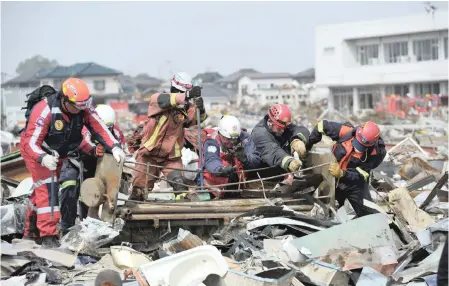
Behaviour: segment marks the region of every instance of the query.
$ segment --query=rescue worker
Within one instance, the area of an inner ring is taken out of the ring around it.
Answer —
[[[287,105],[281,104],[276,104],[269,109],[267,114],[253,129],[251,135],[253,140],[260,155],[263,165],[268,166],[279,166],[277,168],[259,172],[262,177],[296,171],[302,166],[302,160],[307,156],[306,147],[310,132],[305,126],[293,124],[290,110]],[[293,156],[296,151],[298,158]]]
[[[309,142],[307,145],[307,150],[311,149],[313,145],[321,141],[322,135],[326,135],[336,142],[332,150],[332,154],[336,161],[329,166],[329,170],[332,175],[338,179],[336,190],[336,199],[341,207],[346,199],[348,199],[357,215],[359,217],[370,214],[377,213],[378,211],[370,207],[372,200],[369,192],[368,183],[371,170],[379,166],[386,155],[386,151],[384,142],[380,136],[380,128],[374,123],[369,121],[359,127],[354,127],[349,124],[343,124],[325,120],[321,120],[314,128],[309,138]]]
[[[64,162],[61,170],[60,181],[59,179],[61,190],[60,189],[61,215],[61,229],[62,235],[65,235],[70,227],[74,226],[77,213],[77,208],[80,192],[81,185],[84,179],[91,178],[95,176],[97,162],[97,158],[104,155],[104,149],[103,145],[97,142],[102,138],[93,137],[88,128],[85,125],[82,130],[83,140],[80,146],[80,152]],[[124,147],[125,141],[123,133],[116,123],[115,111],[108,105],[101,104],[96,107],[95,111],[122,148]],[[84,219],[87,215],[88,208],[84,203],[80,202],[81,218]],[[79,173],[83,171],[81,175]]]
[[[197,124],[196,115],[197,109],[199,109],[201,123],[205,120],[207,116],[202,97],[201,96],[201,88],[196,86],[192,87],[192,78],[186,72],[181,72],[174,75],[171,81],[171,86],[170,93],[156,93],[151,96],[148,111],[148,117],[138,138],[133,136],[134,142],[141,142],[136,157],[136,163],[149,163],[153,165],[163,166],[162,172],[166,177],[172,170],[166,168],[177,168],[182,169],[181,150],[184,145],[184,128]],[[161,168],[149,166],[149,171],[150,175],[146,176],[147,170],[146,165],[136,164],[132,182],[133,188],[130,200],[144,200],[146,189],[151,190],[160,175]],[[174,189],[178,187],[171,184]],[[195,103],[190,103],[191,99]]]
[[[36,103],[30,110],[30,114],[24,130],[21,135],[20,148],[21,154],[34,182],[34,188],[30,198],[32,204],[27,213],[24,237],[41,238],[43,247],[54,247],[59,245],[57,226],[60,219],[60,215],[57,192],[59,190],[58,177],[60,172],[62,161],[71,152],[78,148],[83,138],[81,132],[84,125],[97,134],[103,141],[107,149],[112,151],[114,157],[118,162],[125,159],[125,154],[117,142],[97,114],[91,105],[92,99],[85,81],[75,78],[69,78],[62,83],[61,90]],[[55,203],[53,207],[53,219],[51,219],[51,209],[52,195]],[[53,184],[55,194],[50,193]]]
[[[235,116],[229,115],[224,115],[221,119],[217,130],[211,128],[210,133],[204,143],[204,160],[205,164],[204,185],[216,191],[212,192],[216,198],[222,198],[225,193],[218,192],[226,188],[222,187],[213,188],[213,185],[219,185],[228,183],[241,182],[243,183],[247,174],[240,171],[257,168],[260,163],[260,158],[258,154],[254,143],[249,133],[241,130],[240,122]]]

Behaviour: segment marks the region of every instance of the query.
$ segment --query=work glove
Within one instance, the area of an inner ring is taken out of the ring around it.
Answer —
[[[100,144],[97,145],[93,148],[95,148],[94,153],[95,151],[95,156],[98,157],[102,157],[104,154],[104,147]]]
[[[194,86],[191,90],[186,92],[186,97],[187,99],[191,99],[199,97],[201,97],[201,87],[199,86]]]
[[[294,172],[298,170],[298,169],[302,167],[302,161],[300,160],[295,159],[291,161],[288,167],[290,171],[290,172]]]
[[[307,153],[306,147],[304,143],[300,140],[298,139],[296,139],[291,142],[292,154],[295,150],[296,151],[301,159],[303,159],[306,157]]]
[[[204,105],[203,98],[201,97],[196,97],[194,100],[194,102],[197,107],[200,111],[204,110]]]
[[[229,177],[230,176],[236,172],[236,168],[234,167],[228,166],[224,166],[226,167],[222,167],[220,171],[221,175],[221,176],[225,177]]]
[[[246,160],[246,155],[243,148],[239,148],[234,154],[234,155],[240,162],[244,163]]]
[[[340,178],[344,176],[344,171],[343,171],[338,163],[331,163],[329,167],[329,171],[333,177]]]
[[[42,158],[41,165],[47,168],[51,171],[55,171],[57,167],[58,161],[58,154],[56,154],[56,156],[51,155],[47,154]]]
[[[122,149],[118,147],[114,147],[112,150],[112,152],[113,156],[118,163],[119,163],[125,160],[126,156],[126,155]]]

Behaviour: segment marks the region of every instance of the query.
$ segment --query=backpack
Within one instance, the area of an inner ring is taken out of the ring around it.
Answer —
[[[26,110],[25,117],[26,119],[25,128],[21,130],[21,132],[25,129],[26,129],[33,107],[39,102],[43,99],[50,97],[52,95],[57,93],[57,91],[51,86],[47,85],[43,85],[32,92],[26,95],[27,99],[25,102],[27,105],[21,109]]]

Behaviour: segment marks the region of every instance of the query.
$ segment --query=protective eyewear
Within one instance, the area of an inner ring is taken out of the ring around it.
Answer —
[[[81,101],[75,102],[71,100],[66,97],[65,98],[65,102],[69,103],[70,105],[80,111],[85,110],[90,108],[92,103],[92,99],[91,97],[84,101]]]

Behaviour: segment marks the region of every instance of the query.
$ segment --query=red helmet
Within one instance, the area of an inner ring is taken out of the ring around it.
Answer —
[[[357,129],[356,136],[357,141],[362,145],[366,147],[369,147],[374,145],[377,141],[380,135],[380,130],[377,124],[373,123],[375,122],[368,121],[362,126]]]
[[[268,115],[271,121],[278,126],[283,128],[291,124],[291,113],[287,105],[283,104],[277,104],[273,106],[268,110]]]

